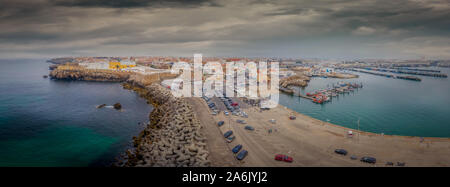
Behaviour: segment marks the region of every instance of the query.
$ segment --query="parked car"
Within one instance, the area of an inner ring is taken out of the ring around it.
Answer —
[[[293,158],[286,155],[281,154],[277,154],[276,156],[275,154],[275,160],[289,162],[293,162]]]
[[[245,124],[247,123],[243,120],[238,120],[240,119],[236,120],[237,123]]]
[[[230,130],[228,131],[225,133],[224,132],[224,137],[227,138],[233,134],[234,133]]]
[[[360,161],[368,163],[375,164],[376,163],[376,159],[372,157],[362,157]]]
[[[246,131],[247,130],[254,131],[255,130],[252,126],[246,125],[248,126],[245,126]]]
[[[404,162],[397,162],[397,166],[405,166],[407,164]]]
[[[224,121],[219,121],[218,124],[219,127],[223,125],[224,123]]]
[[[243,150],[235,157],[239,160],[242,160],[247,156],[248,152],[249,151]]]
[[[283,161],[285,155],[280,154],[276,154],[278,155],[275,155],[275,160],[282,161]]]
[[[235,136],[231,135],[233,136],[229,136],[227,139],[226,137],[226,140],[228,143],[234,142],[233,141],[235,138]]]
[[[335,153],[340,154],[345,156],[345,154],[346,156],[348,152],[344,149],[337,149],[336,148]]]
[[[292,157],[286,156],[283,161],[291,163],[292,161],[293,163],[293,158]]]
[[[239,144],[235,146],[232,150],[232,152],[236,154],[237,153],[241,150],[242,146],[243,145]]]
[[[224,114],[227,116],[230,114],[226,111],[224,111]]]

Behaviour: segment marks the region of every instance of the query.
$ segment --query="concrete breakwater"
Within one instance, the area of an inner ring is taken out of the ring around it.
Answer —
[[[280,87],[285,88],[287,88],[289,86],[298,86],[303,87],[307,86],[309,79],[310,81],[309,77],[303,76],[295,75],[293,76],[281,79],[279,85],[280,83]]]
[[[129,78],[131,74],[126,72],[115,72],[104,70],[89,70],[75,67],[65,68],[61,67],[63,66],[59,66],[59,67],[51,71],[49,75],[52,79],[63,80],[77,80],[90,81],[113,82],[123,82],[129,79]]]
[[[135,150],[127,152],[127,158],[125,162],[118,164],[124,166],[154,166],[177,167],[204,166],[210,166],[210,161],[208,160],[209,152],[206,146],[206,137],[199,131],[202,127],[199,121],[196,117],[190,105],[182,98],[177,98],[172,95],[170,91],[158,84],[154,83],[144,88],[134,86],[131,84],[124,84],[124,88],[134,90],[147,99],[156,107],[149,116],[150,121],[146,128],[134,139]]]
[[[379,76],[383,76],[389,78],[394,78],[408,80],[416,81],[420,81],[422,80],[418,77],[412,76],[404,76],[394,75],[378,72],[371,71],[359,69],[350,68],[352,69],[348,69],[348,70],[357,72],[370,74]]]

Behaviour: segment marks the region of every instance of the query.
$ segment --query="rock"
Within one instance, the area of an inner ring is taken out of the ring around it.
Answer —
[[[114,109],[119,110],[123,107],[122,106],[120,103],[116,103],[113,105]]]
[[[102,108],[106,106],[106,104],[103,104],[96,106],[96,108]]]

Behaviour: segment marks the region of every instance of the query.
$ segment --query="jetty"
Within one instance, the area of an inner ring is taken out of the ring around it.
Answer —
[[[409,70],[393,69],[375,68],[367,67],[366,70],[376,71],[383,72],[387,72],[399,74],[407,74],[416,75],[427,76],[436,77],[447,78],[447,76],[446,74],[438,73],[433,73],[418,71]]]
[[[370,74],[379,76],[383,76],[388,78],[392,78],[408,80],[416,81],[420,81],[422,80],[418,77],[412,76],[402,76],[389,74],[377,72],[363,70],[361,69],[350,68],[352,69],[348,69],[348,70],[357,72]]]
[[[362,83],[359,84],[355,83],[349,83],[339,82],[341,83],[333,84],[331,88],[316,90],[305,95],[299,92],[292,89],[291,88],[289,93],[293,95],[298,96],[302,98],[308,99],[317,104],[323,104],[332,100],[332,98],[337,97],[341,94],[349,93],[355,91],[355,90],[363,87]]]
[[[396,69],[403,70],[412,71],[416,71],[431,72],[439,73],[442,71],[438,70],[422,69],[412,68],[399,67],[395,68],[392,69]]]

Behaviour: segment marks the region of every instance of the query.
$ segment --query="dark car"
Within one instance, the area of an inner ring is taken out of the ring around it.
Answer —
[[[242,160],[247,156],[248,152],[249,151],[243,150],[235,157],[239,160]]]
[[[227,138],[233,134],[234,133],[230,130],[228,131],[224,134],[224,137]]]
[[[232,152],[236,154],[237,153],[242,149],[242,145],[240,144],[236,145],[232,150]]]
[[[405,166],[406,165],[405,162],[397,162],[397,166]]]
[[[348,152],[346,150],[342,149],[337,149],[336,148],[335,153],[340,154],[345,156],[345,154],[346,156]]]
[[[255,129],[251,126],[248,125],[244,127],[246,128],[244,129],[252,131]]]
[[[362,157],[360,161],[363,162],[374,164],[376,163],[376,159],[372,157]]]
[[[219,121],[218,124],[219,127],[223,125],[224,123],[224,121]]]
[[[226,139],[227,142],[230,143],[234,141],[235,137],[236,136],[231,135],[233,136],[230,136],[227,138]]]

